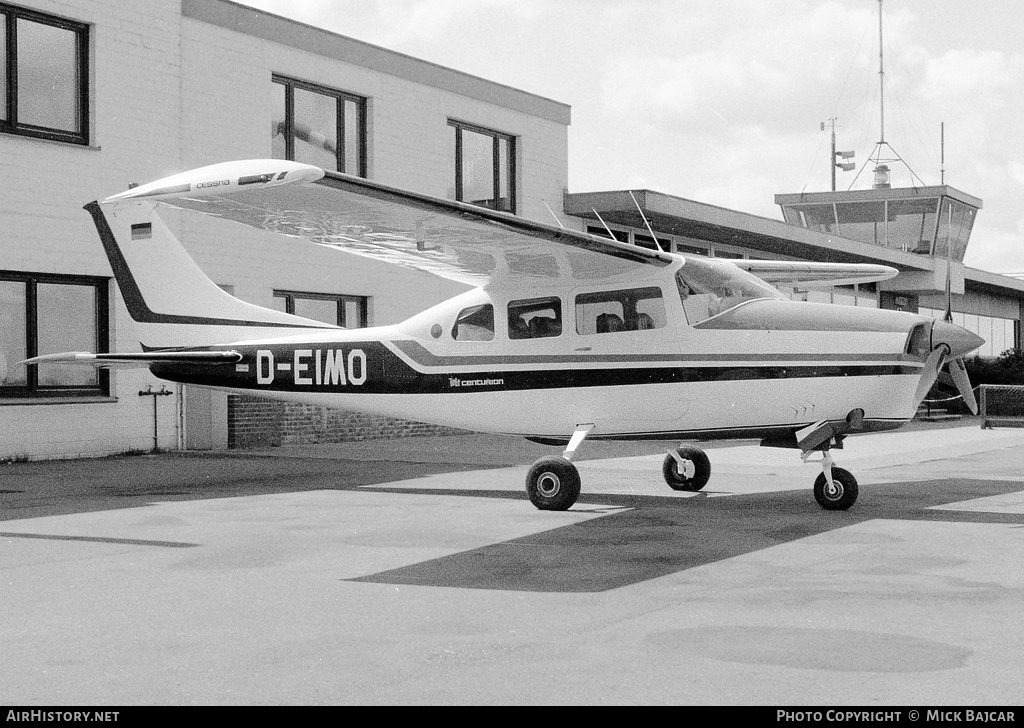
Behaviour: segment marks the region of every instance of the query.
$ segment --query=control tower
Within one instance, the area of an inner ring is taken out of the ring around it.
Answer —
[[[855,165],[839,161],[850,159],[854,153],[835,151],[835,119],[830,119],[832,126],[832,192],[775,195],[787,223],[840,237],[930,258],[929,271],[907,271],[879,285],[879,291],[907,295],[879,296],[881,306],[916,309],[918,297],[936,294],[964,294],[964,257],[977,214],[983,201],[944,184],[937,186],[891,187],[890,178],[894,162],[906,166],[913,182],[921,181],[885,141],[884,63],[882,29],[882,0],[879,0],[879,47],[880,139],[868,160],[874,171],[873,187],[865,190],[835,191],[835,169],[851,170]]]
[[[875,183],[872,189],[775,195],[775,202],[781,206],[785,221],[790,224],[849,239],[933,258],[932,271],[907,271],[880,288],[919,295],[945,293],[948,263],[952,294],[963,294],[963,260],[978,211],[982,208],[982,200],[947,185],[894,188],[890,187],[888,169],[876,168]]]

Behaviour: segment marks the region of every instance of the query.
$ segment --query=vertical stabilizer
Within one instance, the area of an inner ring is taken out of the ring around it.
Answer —
[[[154,211],[155,203],[133,201],[121,203],[90,203],[85,208],[92,216],[129,314],[140,326],[140,343],[146,348],[164,348],[184,346],[204,346],[246,339],[286,336],[299,330],[337,328],[324,323],[295,316],[242,301],[222,290],[199,267],[166,225]]]

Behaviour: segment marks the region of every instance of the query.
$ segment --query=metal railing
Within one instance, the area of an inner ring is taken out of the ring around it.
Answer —
[[[1024,385],[994,385],[984,384],[979,386],[979,411],[982,429],[997,427],[1024,427]]]

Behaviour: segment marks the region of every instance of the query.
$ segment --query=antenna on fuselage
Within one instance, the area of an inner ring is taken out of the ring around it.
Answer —
[[[547,203],[546,201],[542,201],[544,205],[548,211],[553,217],[560,228],[564,229],[564,225],[562,224],[560,220]]]
[[[630,190],[630,195],[637,209],[640,214],[649,233],[657,249],[662,249],[656,237],[646,216],[632,192]]]
[[[597,218],[602,224],[609,235],[610,239],[617,241],[617,239],[610,228],[601,216],[596,210],[596,208],[591,208]]]

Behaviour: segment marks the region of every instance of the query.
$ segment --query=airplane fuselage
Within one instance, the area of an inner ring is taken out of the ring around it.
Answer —
[[[535,284],[531,289],[494,287],[467,292],[395,326],[339,331],[301,331],[290,337],[219,344],[241,354],[240,362],[213,367],[166,363],[151,366],[161,378],[235,392],[477,430],[519,435],[562,443],[583,423],[594,423],[592,438],[702,439],[716,437],[774,437],[825,420],[841,420],[854,410],[863,410],[864,430],[896,429],[914,415],[914,398],[927,350],[911,350],[911,332],[929,320],[907,313],[794,302],[756,292],[722,307],[724,295],[710,296],[686,287],[674,267],[655,278],[562,289]]]

